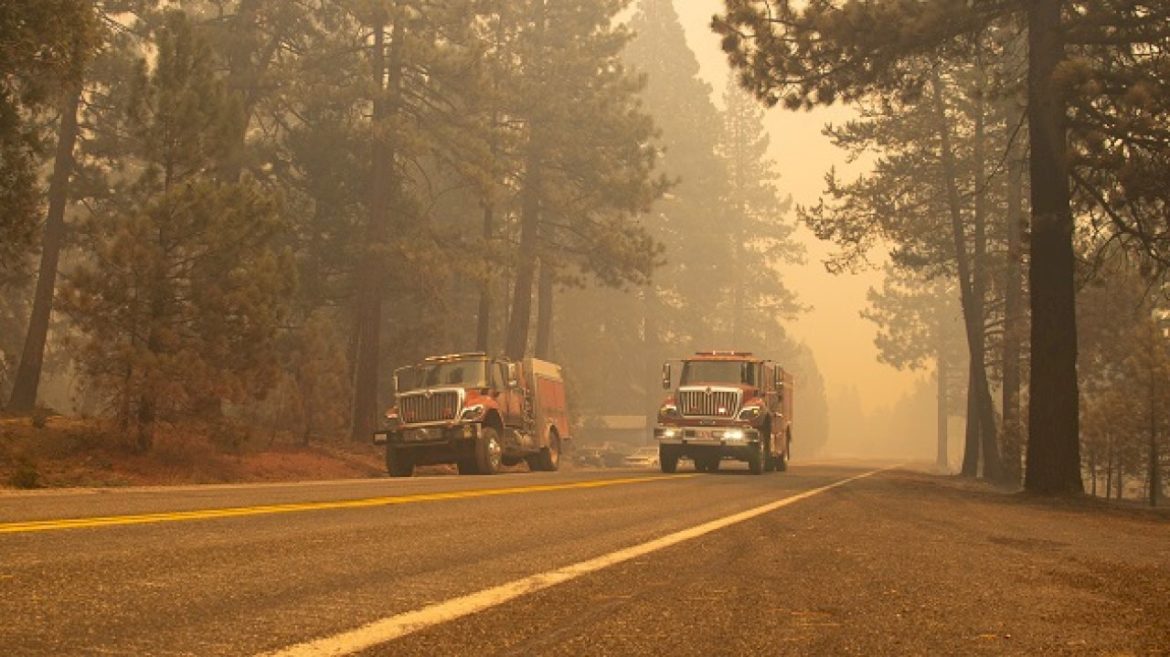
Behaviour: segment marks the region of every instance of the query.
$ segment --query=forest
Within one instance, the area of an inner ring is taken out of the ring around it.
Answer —
[[[432,354],[475,350],[558,359],[566,365],[580,422],[602,415],[654,414],[660,399],[656,375],[663,359],[723,341],[782,358],[801,374],[806,389],[809,451],[825,434],[823,394],[811,353],[786,336],[782,323],[801,309],[771,264],[800,257],[785,200],[775,186],[758,104],[735,84],[717,109],[669,2],[436,2],[243,0],[236,2],[25,2],[9,6],[24,13],[4,42],[27,44],[27,59],[5,62],[9,162],[2,299],[4,374],[0,381],[9,412],[30,412],[51,391],[84,414],[110,420],[133,449],[149,452],[157,432],[178,423],[237,424],[283,431],[300,441],[369,440],[391,396],[390,371]]]
[[[894,367],[932,372],[936,386],[940,464],[946,464],[947,417],[965,417],[962,474],[1042,494],[1141,497],[1157,505],[1170,467],[1170,127],[1170,5],[1142,0],[921,0],[729,0],[713,4],[712,37],[721,39],[733,76],[718,93],[704,82],[671,0],[8,0],[0,10],[0,402],[16,417],[52,409],[110,423],[110,439],[145,454],[171,426],[201,426],[229,447],[256,428],[302,443],[369,441],[392,394],[389,372],[431,354],[476,350],[553,359],[565,365],[577,421],[587,427],[605,415],[653,416],[662,397],[655,388],[661,362],[699,348],[732,346],[781,361],[800,381],[798,454],[815,455],[835,426],[814,353],[786,330],[816,296],[787,284],[780,268],[806,258],[798,224],[834,247],[826,267],[842,274],[881,265],[885,282],[858,311],[877,325],[880,359]],[[828,173],[819,203],[794,207],[777,176],[765,115],[833,104],[852,106],[858,118],[823,130],[860,174]]]

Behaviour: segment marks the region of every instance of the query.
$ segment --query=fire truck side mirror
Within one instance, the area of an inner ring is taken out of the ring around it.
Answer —
[[[779,374],[777,374],[776,388],[778,399],[783,400],[785,393],[784,387],[785,389],[784,383]]]
[[[393,377],[394,393],[397,394],[402,390],[401,385],[401,379],[410,366],[406,366],[395,369],[393,373]]]
[[[669,390],[671,387],[671,382],[672,378],[671,373],[671,363],[664,363],[662,370],[662,388]]]
[[[507,363],[507,384],[508,388],[515,388],[518,384],[517,367],[515,363]]]

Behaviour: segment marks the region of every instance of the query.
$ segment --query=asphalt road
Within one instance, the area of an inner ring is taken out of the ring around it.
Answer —
[[[0,655],[641,655],[998,654],[1170,655],[1170,525],[1164,516],[1027,500],[903,470],[825,464],[794,466],[789,472],[752,476],[735,465],[716,475],[662,475],[631,470],[157,489],[0,494]]]

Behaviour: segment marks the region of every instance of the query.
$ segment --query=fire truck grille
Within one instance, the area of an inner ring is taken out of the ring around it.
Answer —
[[[442,391],[444,392],[420,393],[399,397],[399,412],[403,422],[408,423],[419,423],[455,420],[459,411],[459,394],[454,391]]]
[[[678,404],[681,415],[689,417],[732,417],[739,409],[741,392],[717,390],[710,391],[700,390],[678,392]]]

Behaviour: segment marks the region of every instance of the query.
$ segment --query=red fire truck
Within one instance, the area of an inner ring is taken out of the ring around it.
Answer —
[[[662,472],[675,472],[680,458],[691,458],[699,471],[715,472],[724,458],[746,461],[752,473],[787,469],[792,431],[794,378],[777,364],[746,352],[726,351],[707,351],[682,360],[678,388],[662,403],[654,433],[659,445],[659,461]],[[672,367],[669,361],[663,368],[663,388],[672,388]]]
[[[563,376],[559,365],[532,358],[516,361],[488,357],[485,353],[476,352],[431,357],[418,364],[395,371],[395,404],[386,414],[388,428],[375,434],[374,442],[386,445],[386,463],[389,474],[396,477],[411,476],[415,465],[454,463],[461,474],[495,474],[502,465],[515,465],[525,460],[531,470],[557,471],[562,453],[571,442]]]

